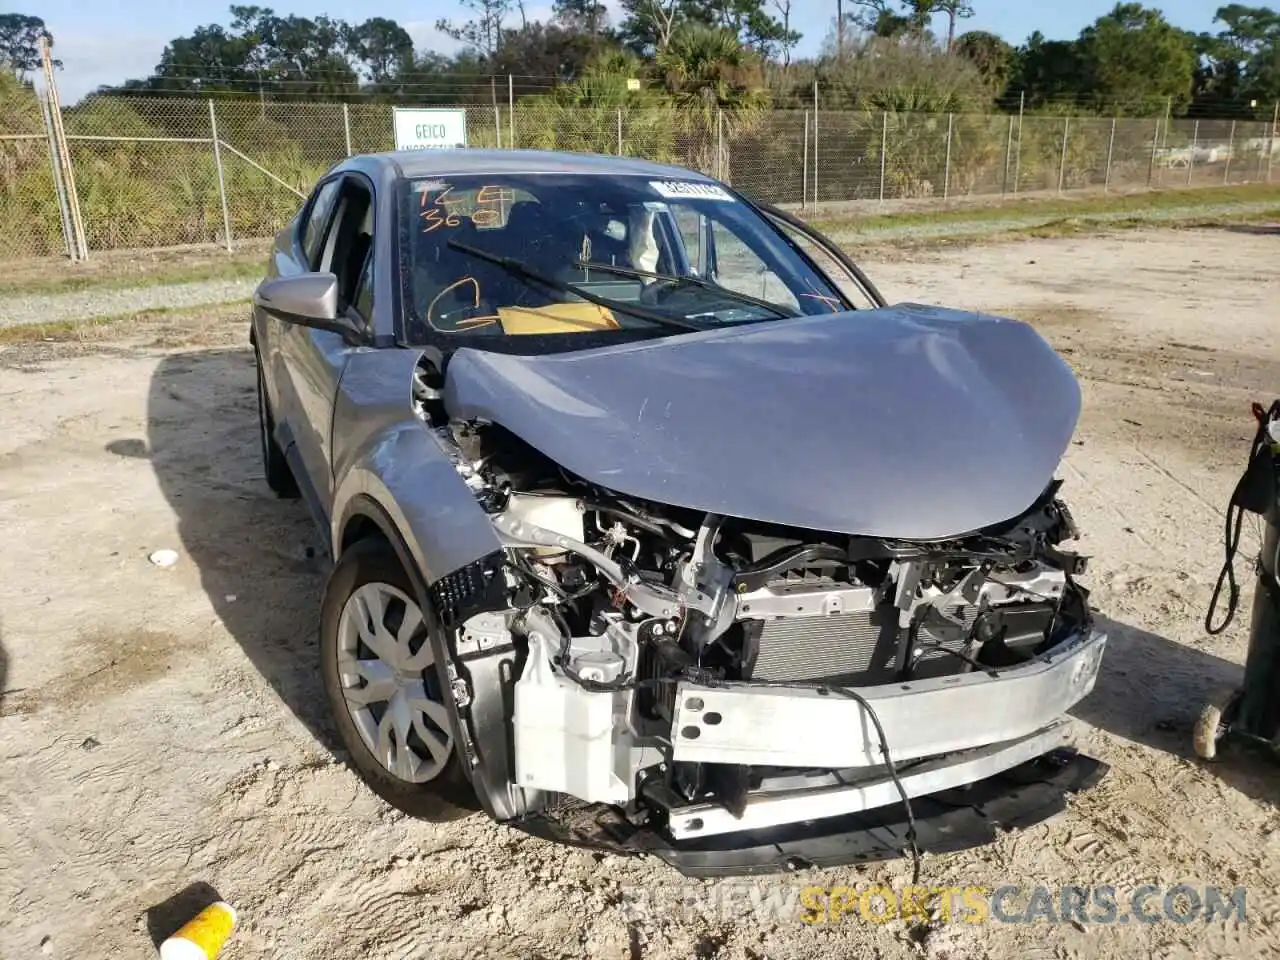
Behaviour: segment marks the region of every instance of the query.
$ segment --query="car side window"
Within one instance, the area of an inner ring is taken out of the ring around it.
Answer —
[[[374,222],[374,205],[372,192],[364,178],[349,176],[341,180],[333,226],[325,239],[316,270],[334,273],[338,280],[339,308],[355,310],[368,324],[372,318],[372,281]]]
[[[811,259],[821,272],[856,306],[866,308],[874,308],[878,306],[868,296],[856,278],[821,246],[814,242],[812,238],[784,221],[770,218],[772,223],[807,256]]]
[[[799,308],[796,299],[787,286],[747,244],[722,221],[714,218],[711,222],[711,233],[715,248],[715,264],[717,273],[713,280],[725,288],[793,308]]]
[[[314,271],[318,269],[321,247],[335,202],[338,198],[340,181],[332,180],[323,184],[318,190],[308,208],[300,232],[300,242],[309,268]]]
[[[354,309],[367,324],[372,324],[373,310],[373,292],[374,280],[373,273],[374,257],[371,248],[366,258],[365,266],[360,278],[354,300]]]
[[[677,205],[672,208],[672,213],[678,227],[690,267],[694,274],[700,277],[705,276],[706,269],[702,230],[703,228],[702,219],[696,210],[683,205]]]

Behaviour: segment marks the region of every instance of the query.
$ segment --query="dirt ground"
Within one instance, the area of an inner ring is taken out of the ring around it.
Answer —
[[[114,333],[0,346],[0,528],[5,532],[0,647],[0,957],[144,958],[183,915],[174,895],[220,892],[242,916],[225,958],[593,957],[640,958],[1018,957],[1267,957],[1280,950],[1279,769],[1241,755],[1210,766],[1191,759],[1189,727],[1202,701],[1240,678],[1248,611],[1220,638],[1207,637],[1201,623],[1222,556],[1223,509],[1251,440],[1248,402],[1280,395],[1280,352],[1275,343],[1280,232],[1243,228],[1020,242],[927,253],[866,264],[889,297],[1019,315],[1040,327],[1082,376],[1086,411],[1060,474],[1094,560],[1085,580],[1111,639],[1095,693],[1075,710],[1080,745],[1112,766],[1104,780],[1056,819],[972,852],[924,859],[926,885],[1115,885],[1121,901],[1140,884],[1247,887],[1247,922],[1035,924],[937,922],[911,930],[902,921],[814,925],[752,909],[634,912],[626,889],[671,891],[684,881],[663,865],[560,848],[477,818],[437,826],[400,817],[361,786],[335,753],[319,687],[314,633],[324,567],[304,508],[272,499],[262,482],[255,429],[254,380],[241,306],[184,323],[180,315]],[[909,864],[897,863],[757,881],[758,890],[909,882]],[[1239,572],[1247,583],[1257,534],[1249,522]],[[153,566],[147,555],[166,546],[180,553],[173,568]]]

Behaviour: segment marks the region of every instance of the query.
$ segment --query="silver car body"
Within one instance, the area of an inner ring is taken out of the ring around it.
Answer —
[[[957,537],[1015,517],[1042,496],[1071,438],[1081,397],[1071,370],[1032,328],[1018,321],[920,305],[900,305],[688,334],[548,356],[517,356],[464,347],[451,356],[442,399],[451,417],[499,424],[577,476],[631,497],[704,512],[711,528],[719,515],[853,535],[931,541]],[[352,157],[324,178],[357,177],[372,193],[372,308],[365,342],[278,318],[256,305],[252,331],[276,435],[335,560],[357,539],[376,529],[393,544],[425,604],[438,604],[449,579],[514,547],[559,544],[588,557],[591,550],[559,529],[482,508],[449,449],[415,412],[411,388],[424,350],[398,345],[397,184],[405,177],[517,171],[639,176],[714,184],[691,171],[624,159],[515,151],[439,150]],[[759,686],[681,682],[668,759],[684,763],[816,768],[827,773],[764,781],[733,813],[720,804],[670,802],[664,843],[739,836],[747,847],[754,831],[852,815],[898,803],[868,710],[873,703],[897,763],[916,762],[900,781],[908,796],[923,796],[988,778],[1050,752],[1068,737],[1064,713],[1091,691],[1106,638],[1085,627],[1047,653],[1010,668],[855,688],[865,701],[819,694],[810,684]],[[498,820],[522,822],[544,810],[556,795],[623,806],[638,798],[638,774],[662,758],[654,744],[619,719],[634,709],[635,691],[591,692],[557,674],[549,662],[561,638],[555,625],[529,618],[520,629],[529,662],[512,684],[511,616],[490,612],[432,634],[438,662],[466,665],[450,674],[460,695],[447,706],[483,808]],[[632,602],[659,617],[674,602],[726,625],[750,616],[840,618],[873,607],[878,595],[857,586],[724,592],[710,560],[674,593],[632,584]],[[297,221],[276,238],[267,280],[306,273]],[[572,638],[575,653],[626,654],[637,642],[622,624],[599,638]],[[906,561],[896,568],[900,610],[912,610],[905,586],[920,574]],[[702,851],[693,866],[671,855],[684,868],[714,870]],[[803,863],[839,862],[806,854]]]

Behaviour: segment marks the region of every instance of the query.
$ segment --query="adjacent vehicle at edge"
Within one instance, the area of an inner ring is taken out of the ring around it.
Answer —
[[[1078,556],[1062,546],[1077,535],[1054,475],[1079,417],[1080,389],[1069,367],[1030,326],[1015,320],[912,304],[890,305],[840,248],[798,220],[692,171],[622,158],[456,149],[354,156],[330,170],[276,242],[252,311],[263,460],[269,486],[309,504],[334,562],[322,605],[322,686],[355,770],[387,802],[418,817],[447,817],[473,809],[540,836],[622,853],[656,854],[692,876],[786,870],[969,846],[1049,816],[1105,769],[1069,746],[1066,712],[1092,689],[1106,638],[1094,629]]]

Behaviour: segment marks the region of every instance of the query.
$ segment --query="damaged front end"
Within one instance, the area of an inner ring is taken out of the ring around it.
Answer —
[[[942,851],[989,841],[998,827],[1033,823],[1061,809],[1063,794],[1086,786],[1102,772],[1099,764],[1067,748],[1067,711],[1093,688],[1106,638],[1093,629],[1086,590],[1076,582],[1085,560],[1063,548],[1077,533],[1055,482],[1020,517],[946,541],[891,540],[778,526],[629,498],[573,475],[497,424],[448,418],[434,389],[418,380],[418,412],[490,518],[503,549],[434,583],[432,600],[451,635],[453,695],[472,738],[471,765],[488,764],[488,804],[512,825],[565,842],[660,856],[688,874],[750,873],[896,856],[912,846]]]

